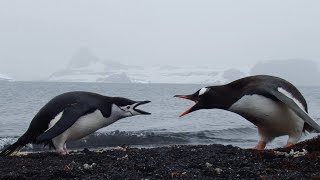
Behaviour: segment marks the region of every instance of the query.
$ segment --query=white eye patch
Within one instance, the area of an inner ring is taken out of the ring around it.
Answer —
[[[202,88],[199,92],[199,96],[203,95],[205,93],[210,89],[207,88]]]

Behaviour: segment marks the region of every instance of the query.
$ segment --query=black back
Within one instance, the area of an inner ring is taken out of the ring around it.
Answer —
[[[104,117],[108,118],[111,114],[112,104],[119,106],[131,105],[136,102],[129,99],[117,97],[109,97],[94,93],[88,92],[76,91],[62,94],[55,97],[51,100],[43,107],[39,111],[32,120],[27,131],[13,144],[3,150],[0,154],[1,155],[7,156],[11,154],[15,151],[21,149],[25,145],[29,143],[44,143],[45,145],[49,143],[51,147],[52,145],[51,139],[55,137],[61,133],[66,129],[72,126],[73,123],[80,117],[95,111],[95,110],[99,109]],[[48,128],[50,121],[54,119],[60,112],[63,112],[61,119],[51,128],[49,130]]]
[[[245,95],[249,95],[258,94],[274,100],[275,101],[280,101],[279,98],[274,95],[274,93],[279,92],[277,88],[281,88],[285,90],[289,93],[303,105],[305,111],[308,112],[308,108],[306,100],[296,87],[289,82],[285,80],[278,77],[271,76],[265,75],[258,75],[254,76],[251,76],[239,79],[222,86],[210,86],[211,90],[207,94],[208,98],[205,98],[204,108],[218,108],[228,110],[231,106]],[[304,130],[312,131],[316,128],[309,125],[311,124],[305,123],[304,126]],[[255,118],[251,118],[247,116],[246,117],[248,120],[253,122]]]
[[[51,120],[55,118],[59,113],[70,107],[74,106],[81,105],[81,108],[86,109],[86,114],[93,112],[97,109],[99,109],[105,118],[109,117],[111,113],[111,109],[114,98],[105,96],[98,94],[89,92],[77,91],[69,92],[59,95],[55,97],[51,100],[43,107],[39,111],[32,120],[26,134],[30,134],[35,142],[35,138],[47,130],[49,124]]]
[[[229,87],[230,87],[235,90],[239,91],[240,98],[245,95],[258,94],[274,100],[275,101],[280,101],[270,93],[270,90],[273,90],[278,91],[278,88],[281,88],[287,91],[295,98],[299,101],[301,102],[304,107],[306,112],[308,111],[307,104],[306,100],[296,87],[289,82],[281,78],[272,76],[264,75],[258,75],[254,76],[251,76],[240,79],[232,82],[224,86]]]
[[[255,76],[251,76],[239,79],[225,85],[219,86],[209,86],[208,88],[212,89],[212,92],[208,91],[211,97],[207,100],[214,99],[215,102],[213,106],[217,107],[215,108],[227,109],[244,96],[247,95],[258,94],[274,100],[275,101],[279,101],[279,99],[272,95],[269,91],[278,91],[278,88],[282,88],[292,94],[297,100],[301,102],[304,107],[307,113],[307,105],[306,101],[302,95],[296,87],[289,82],[283,79],[277,77],[265,75],[257,75]]]

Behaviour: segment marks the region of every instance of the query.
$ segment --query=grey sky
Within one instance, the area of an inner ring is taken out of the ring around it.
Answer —
[[[18,1],[14,0],[6,1],[2,0],[0,4],[0,72],[21,80],[39,79],[46,77],[55,71],[64,67],[77,48],[84,46],[90,47],[99,58],[109,59],[127,64],[134,64],[141,65],[148,64],[195,65],[217,67],[248,65],[260,61],[276,59],[303,58],[320,62],[320,1],[268,0],[264,1],[248,0],[195,1],[179,0],[126,0],[116,0],[112,1],[102,0],[91,1],[75,0],[42,0]]]

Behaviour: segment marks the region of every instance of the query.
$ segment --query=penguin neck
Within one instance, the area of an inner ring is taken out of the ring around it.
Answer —
[[[112,104],[110,118],[109,116],[110,121],[116,122],[117,120],[131,116],[131,114],[130,113],[126,113],[116,105],[114,104]]]
[[[218,109],[227,110],[231,107],[230,106],[241,98],[241,93],[237,88],[231,87],[228,85],[223,85],[219,86],[212,86],[213,93],[208,97],[208,101],[205,103],[210,104],[209,107]]]

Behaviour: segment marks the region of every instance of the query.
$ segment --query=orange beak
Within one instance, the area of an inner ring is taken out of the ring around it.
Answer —
[[[182,113],[179,117],[181,117],[192,112],[196,110],[195,107],[197,105],[197,101],[193,96],[189,95],[177,95],[173,96],[176,97],[190,100],[195,102],[196,104],[187,110]]]

